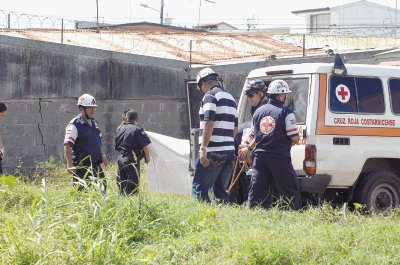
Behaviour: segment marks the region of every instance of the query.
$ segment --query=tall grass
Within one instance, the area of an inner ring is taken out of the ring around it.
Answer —
[[[106,193],[97,192],[96,188],[78,193],[71,185],[62,165],[55,166],[51,163],[41,169],[40,174],[47,177],[46,186],[43,188],[40,175],[32,177],[33,181],[29,182],[18,179],[15,185],[9,181],[2,181],[0,185],[0,264],[398,264],[400,260],[400,211],[396,209],[383,215],[365,215],[359,212],[350,212],[345,208],[333,208],[325,204],[318,207],[311,207],[300,212],[287,211],[275,208],[269,210],[249,209],[245,206],[210,205],[194,201],[191,197],[167,194],[150,194],[142,187],[137,196],[119,196],[115,183],[116,167],[112,166],[107,173],[110,185]]]

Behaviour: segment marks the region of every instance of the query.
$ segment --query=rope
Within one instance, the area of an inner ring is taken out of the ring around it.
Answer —
[[[236,183],[239,178],[239,177],[243,171],[245,167],[245,166],[244,162],[238,174],[236,176],[235,172],[236,174],[237,165],[239,164],[239,160],[237,157],[236,162],[234,169],[233,174],[231,181],[231,182],[227,191],[228,194],[230,194],[232,189]]]

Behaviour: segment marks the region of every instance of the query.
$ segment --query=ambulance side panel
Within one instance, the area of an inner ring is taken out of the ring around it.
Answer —
[[[383,88],[384,104],[384,113],[378,114],[336,113],[330,110],[329,105],[330,96],[328,89],[330,76],[327,74],[320,74],[311,85],[315,88],[319,80],[319,89],[311,89],[310,98],[318,98],[318,106],[316,107],[316,102],[311,101],[309,105],[312,109],[307,121],[308,143],[317,145],[317,174],[327,174],[332,176],[329,187],[345,188],[353,186],[362,171],[365,161],[370,158],[400,158],[400,150],[398,147],[400,132],[400,117],[393,114],[391,110],[390,99],[388,91],[388,78],[381,78]],[[312,122],[315,118],[316,122]],[[318,111],[312,111],[318,109]]]

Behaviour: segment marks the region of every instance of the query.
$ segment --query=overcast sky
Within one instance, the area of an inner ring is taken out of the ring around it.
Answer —
[[[290,11],[316,8],[331,7],[356,1],[342,0],[279,0],[275,1],[267,0],[164,0],[164,17],[172,18],[172,25],[177,26],[184,26],[191,27],[198,24],[225,22],[230,24],[238,28],[247,28],[248,23],[255,25],[258,29],[276,25],[285,26],[293,25],[299,23],[300,17],[292,14]],[[73,20],[77,19],[82,20],[95,21],[96,15],[96,0],[0,0],[0,10],[17,12],[43,16],[51,16],[60,17]],[[161,0],[98,0],[99,16],[100,22],[115,23],[120,23],[139,22],[146,21],[156,23],[160,22],[160,12],[149,8],[144,8],[139,4],[146,4],[155,9],[160,10],[161,4]],[[369,1],[394,8],[397,6],[397,0],[371,0]],[[400,0],[398,6],[400,9]]]

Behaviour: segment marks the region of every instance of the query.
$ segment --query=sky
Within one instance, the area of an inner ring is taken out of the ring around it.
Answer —
[[[292,26],[301,22],[301,17],[294,15],[291,11],[317,8],[332,7],[357,1],[355,0],[244,0],[164,0],[164,18],[171,18],[173,26],[191,27],[201,24],[225,22],[241,29],[246,29],[251,26],[252,28],[259,29],[275,26]],[[155,23],[160,23],[160,12],[162,0],[39,0],[0,0],[0,22],[9,11],[40,16],[64,18],[66,20],[79,20],[96,21],[96,8],[98,5],[99,21],[112,24],[141,22],[145,21]],[[400,0],[397,7],[397,0],[370,0],[368,1],[395,8],[400,8]],[[140,5],[145,4],[152,8],[145,8]]]

